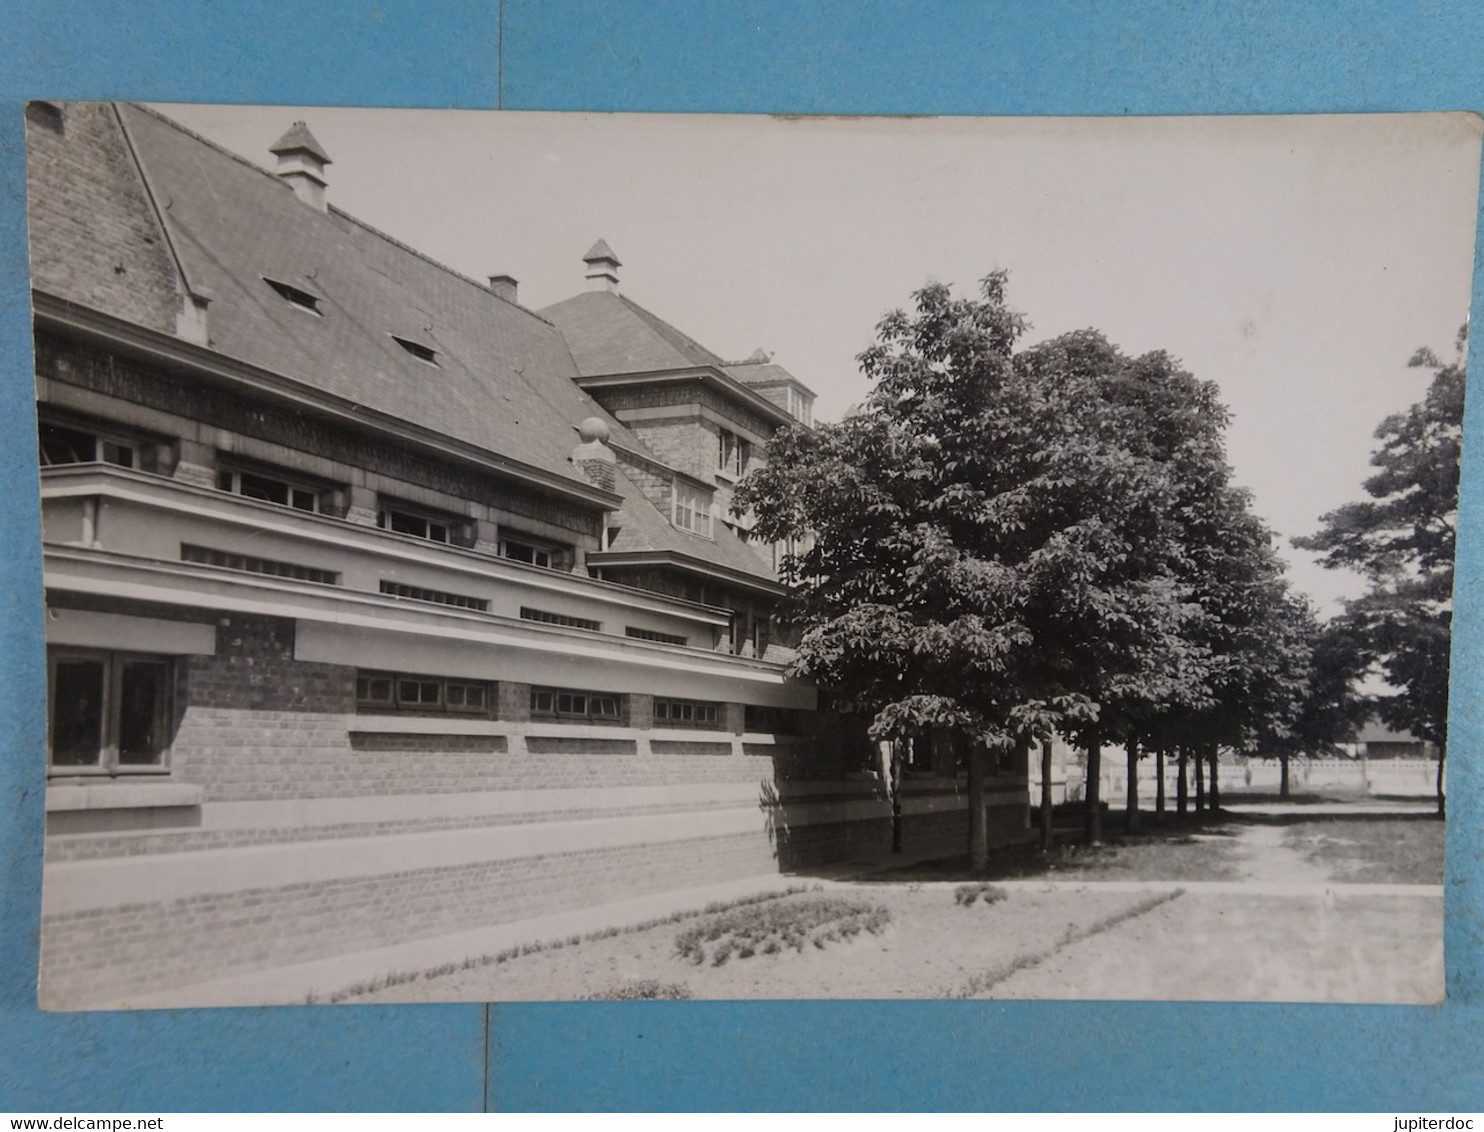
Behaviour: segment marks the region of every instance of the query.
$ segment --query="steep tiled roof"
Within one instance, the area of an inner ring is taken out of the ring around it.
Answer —
[[[586,482],[570,461],[578,421],[595,414],[608,420],[616,438],[642,450],[642,444],[572,383],[575,365],[558,330],[551,324],[335,209],[322,212],[302,202],[279,178],[198,138],[149,110],[127,105],[119,108],[145,180],[168,227],[169,240],[193,289],[211,294],[208,317],[212,349],[394,417],[578,483]],[[38,270],[38,286],[122,318],[132,318],[127,287],[88,290],[73,280]],[[99,181],[77,189],[102,208],[133,192],[115,162],[94,169]],[[317,298],[319,317],[285,300],[266,280],[288,285]],[[395,335],[434,349],[437,365],[420,361],[397,343]],[[43,259],[51,248],[47,233],[37,232],[33,250]]]
[[[540,313],[560,328],[568,343],[581,375],[645,372],[699,366],[724,367],[722,359],[674,327],[617,292],[591,290],[543,309]]]
[[[608,549],[615,553],[673,553],[772,582],[777,580],[768,561],[759,550],[744,542],[721,523],[716,523],[715,538],[710,538],[676,529],[648,500],[620,466],[616,471],[616,489],[624,498],[624,504],[616,519],[622,529]]]
[[[747,386],[791,382],[813,395],[813,391],[782,366],[766,360],[758,361],[750,359],[744,362],[729,364],[724,367],[727,374]]]

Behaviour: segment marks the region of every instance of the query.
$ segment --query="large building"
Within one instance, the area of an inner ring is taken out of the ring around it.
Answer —
[[[820,710],[816,690],[790,678],[775,548],[757,543],[729,506],[733,489],[782,425],[811,424],[811,391],[764,354],[727,362],[622,294],[618,256],[601,240],[586,254],[580,294],[540,312],[522,307],[512,278],[466,279],[333,207],[329,155],[301,122],[278,140],[269,172],[136,105],[36,103],[28,109],[29,180],[50,695],[41,1002],[59,1008],[193,1000],[189,988],[636,895],[877,854],[890,843],[891,809],[861,731]],[[964,787],[952,754],[928,745],[898,803],[908,851],[953,852],[963,841]],[[994,782],[992,828],[1006,841],[1025,828],[1025,769],[1007,766]]]

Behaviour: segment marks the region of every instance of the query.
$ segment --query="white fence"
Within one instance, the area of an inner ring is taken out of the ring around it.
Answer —
[[[1289,765],[1290,791],[1295,794],[1322,791],[1359,795],[1387,795],[1429,797],[1436,792],[1437,759],[1312,759],[1294,758]],[[1218,784],[1223,792],[1278,793],[1281,780],[1281,767],[1276,759],[1238,759],[1221,761]],[[1126,796],[1126,758],[1121,750],[1103,751],[1100,797],[1115,806]],[[1085,771],[1079,764],[1053,765],[1052,788],[1054,804],[1081,800],[1085,795]],[[1139,794],[1141,805],[1152,807],[1155,795],[1155,765],[1152,756],[1139,762]],[[1166,766],[1166,793],[1172,805],[1176,796],[1178,775],[1175,760],[1169,759]],[[1040,769],[1037,760],[1032,760],[1030,783],[1031,801],[1040,799]],[[1188,768],[1188,780],[1192,796],[1194,791],[1194,766]]]

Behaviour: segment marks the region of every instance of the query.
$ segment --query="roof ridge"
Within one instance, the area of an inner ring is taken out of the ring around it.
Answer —
[[[472,286],[489,296],[528,314],[554,329],[556,325],[534,310],[495,293],[489,287],[403,242],[329,201],[327,210],[398,248]],[[279,176],[237,153],[196,132],[145,104],[136,102],[128,102],[129,107],[137,109],[198,142],[258,173],[289,192],[293,191]]]

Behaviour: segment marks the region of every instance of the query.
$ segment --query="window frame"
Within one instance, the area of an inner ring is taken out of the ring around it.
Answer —
[[[103,464],[145,472],[157,472],[160,464],[160,448],[165,442],[156,437],[113,426],[108,423],[54,418],[48,414],[37,421],[39,465],[43,468]],[[89,459],[53,461],[47,458],[45,432],[49,428],[89,438],[94,444],[94,455]],[[129,453],[128,461],[110,457],[109,447],[117,453],[121,448]]]
[[[504,559],[545,569],[559,569],[561,550],[556,545],[543,542],[518,533],[508,536],[502,533],[498,539],[498,556]],[[519,548],[532,552],[529,559],[510,552],[512,548]],[[543,555],[547,561],[538,561]]]
[[[624,700],[621,694],[603,691],[534,685],[530,687],[529,705],[530,719],[538,721],[622,726],[624,721]],[[594,701],[612,705],[612,712],[593,711]],[[579,696],[583,701],[582,711],[577,710],[573,702]],[[540,699],[547,698],[548,706],[540,706]]]
[[[394,534],[398,534],[441,545],[469,548],[474,544],[474,520],[468,517],[407,503],[393,498],[380,498],[378,503],[376,528]],[[422,523],[424,533],[408,530],[398,530],[392,523],[398,519]],[[443,537],[437,537],[432,533],[435,527],[443,528]]]
[[[174,732],[178,658],[168,655],[77,646],[54,646],[47,649],[47,774],[49,778],[158,776],[170,773]],[[99,717],[97,762],[89,764],[56,764],[55,759],[58,666],[69,661],[98,662],[103,668]],[[124,673],[127,667],[134,664],[154,666],[162,670],[162,678],[156,690],[152,709],[153,725],[160,737],[157,749],[151,762],[124,762],[121,747]]]
[[[355,708],[357,714],[405,714],[419,716],[497,718],[498,682],[460,676],[435,675],[376,669],[356,669]],[[388,695],[383,697],[370,695],[373,684],[380,681],[388,682]],[[483,702],[471,705],[468,701],[468,690],[479,688]],[[462,689],[462,703],[454,703],[449,695],[450,686]],[[419,689],[416,697],[404,695],[405,685],[416,685]],[[428,686],[436,687],[432,701],[422,698]]]
[[[319,514],[330,514],[329,496],[339,488],[311,479],[303,478],[281,469],[261,467],[229,460],[218,462],[216,482],[217,490],[240,498],[267,503],[304,513]],[[242,477],[249,477],[284,489],[285,500],[281,501],[262,495],[251,495],[242,490]],[[309,507],[301,506],[295,497],[308,496]]]
[[[720,730],[725,728],[725,712],[723,703],[664,696],[655,696],[653,702],[653,718],[655,727],[706,730]]]
[[[730,429],[720,428],[718,432],[718,457],[717,470],[725,476],[735,479],[739,479],[746,475],[754,458],[752,440]]]
[[[714,528],[711,510],[712,496],[704,489],[676,479],[672,481],[671,502],[671,521],[673,526],[705,538],[714,538]]]

